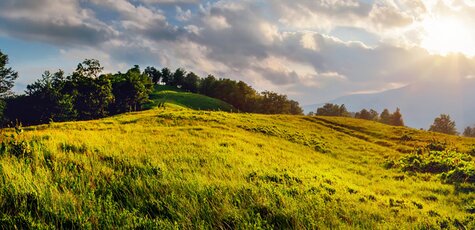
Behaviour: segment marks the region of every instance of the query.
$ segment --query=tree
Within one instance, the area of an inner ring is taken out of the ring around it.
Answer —
[[[434,123],[430,126],[429,131],[437,132],[442,133],[453,135],[456,135],[457,133],[455,121],[452,121],[449,115],[445,114],[441,114],[440,116],[434,119]]]
[[[394,126],[404,126],[404,122],[402,118],[402,113],[401,115],[400,110],[398,107],[395,112],[390,116],[390,124]]]
[[[186,75],[186,71],[184,69],[180,68],[179,68],[173,73],[173,77],[171,81],[171,86],[180,87],[182,87],[184,79]]]
[[[380,122],[386,124],[390,124],[391,122],[391,115],[388,109],[384,109],[382,113],[380,115]]]
[[[160,84],[159,83],[162,78],[162,73],[160,71],[153,67],[148,67],[144,70],[144,74],[145,74],[151,79],[152,83],[156,84]]]
[[[199,93],[200,93],[207,96],[213,97],[213,94],[215,91],[217,79],[212,75],[208,75],[206,78],[201,81],[201,84],[199,89]]]
[[[46,70],[40,79],[35,82],[27,86],[26,94],[33,103],[30,107],[30,112],[36,114],[38,123],[44,123],[52,120],[57,121],[67,121],[76,118],[76,109],[75,111],[73,97],[63,91],[66,81],[64,75],[64,71],[60,70],[53,74]]]
[[[288,101],[286,96],[285,95],[281,95],[274,92],[266,91],[265,91],[261,93],[262,95],[261,105],[260,108],[260,112],[266,114],[286,114],[290,113],[291,107],[290,103],[285,103]]]
[[[152,83],[150,78],[145,74],[140,74],[140,69],[132,68],[124,74],[119,73],[112,77],[113,82],[112,87],[112,91],[116,101],[112,104],[111,109],[113,113],[120,113],[140,110],[143,103],[147,101],[152,88]]]
[[[9,93],[11,89],[14,85],[14,81],[18,78],[18,73],[15,71],[10,67],[7,68],[8,62],[9,64],[9,59],[7,55],[2,53],[0,49],[0,97],[4,97]]]
[[[378,112],[372,109],[369,110],[369,111],[366,109],[362,109],[361,111],[356,113],[355,116],[355,118],[370,120],[374,120],[374,121],[378,120],[378,116],[379,116]]]
[[[299,115],[304,115],[303,110],[300,106],[298,102],[293,100],[291,100],[289,101],[290,105],[290,112],[289,112],[290,114]]]
[[[464,129],[463,136],[468,137],[475,137],[475,127],[472,127],[468,126]]]
[[[163,68],[161,71],[162,82],[166,85],[168,85],[168,86],[172,84],[173,76],[172,72],[167,68]]]
[[[86,59],[81,63],[79,63],[76,69],[75,73],[85,77],[92,78],[97,78],[104,68],[101,66],[99,61],[95,59]]]
[[[102,75],[98,76],[103,69],[98,60],[92,59],[87,59],[79,64],[75,72],[69,77],[64,87],[64,93],[71,95],[74,99],[74,107],[78,114],[78,119],[82,120],[93,119],[103,117],[108,115],[109,109],[108,111],[109,105],[114,101],[114,96],[112,93],[112,83],[109,75]]]
[[[350,115],[350,114],[347,110],[344,104],[340,105],[328,103],[325,104],[325,105],[317,109],[316,114],[316,115],[323,116],[338,116],[349,117]]]
[[[190,92],[196,93],[198,92],[200,79],[195,73],[191,72],[190,73],[189,72],[183,80],[182,86],[182,90],[183,89]]]

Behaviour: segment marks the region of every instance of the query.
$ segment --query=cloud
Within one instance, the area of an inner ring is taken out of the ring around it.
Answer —
[[[171,5],[180,4],[198,4],[199,2],[199,0],[140,0],[143,2],[149,4],[173,4]]]
[[[56,44],[81,45],[92,45],[101,43],[116,35],[116,31],[112,27],[107,25],[96,19],[93,11],[81,8],[77,1],[67,0],[57,0],[59,1],[47,0],[30,1],[22,0],[6,0],[0,2],[0,19],[2,22],[0,25],[0,31],[11,36],[18,37],[25,39],[48,42]]]
[[[463,1],[453,1],[449,6],[445,1],[430,5],[425,1],[391,0],[360,1],[350,0],[253,1],[249,0],[239,1],[224,0],[205,2],[190,0],[173,1],[169,0],[54,0],[21,1],[5,0],[0,2],[0,32],[9,36],[51,43],[61,48],[63,58],[73,61],[73,56],[84,57],[89,55],[103,59],[109,70],[123,70],[134,64],[164,66],[173,68],[184,67],[201,75],[210,74],[246,81],[258,89],[266,89],[288,94],[294,99],[300,100],[302,104],[320,102],[356,92],[374,92],[422,81],[449,81],[475,75],[475,60],[462,56],[444,57],[430,54],[416,45],[420,42],[420,24],[431,11],[451,13],[457,10],[467,17],[475,13],[474,8]],[[360,36],[345,37],[337,31],[349,31]]]

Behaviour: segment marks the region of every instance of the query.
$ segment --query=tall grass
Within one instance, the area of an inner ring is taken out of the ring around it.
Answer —
[[[7,228],[84,228],[104,229],[131,228],[156,229],[264,229],[277,228],[316,229],[323,228],[400,229],[474,228],[475,195],[470,189],[471,183],[446,184],[432,173],[408,173],[396,167],[388,169],[383,166],[389,160],[397,160],[407,155],[409,151],[425,147],[434,139],[445,142],[459,152],[469,152],[475,142],[471,139],[434,134],[406,128],[395,128],[372,122],[343,118],[325,118],[297,116],[242,114],[199,111],[168,107],[127,114],[94,121],[60,123],[24,128],[24,132],[5,130],[0,153],[0,226]]]

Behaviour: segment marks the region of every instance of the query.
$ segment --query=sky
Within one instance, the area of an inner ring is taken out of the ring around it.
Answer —
[[[427,82],[440,84],[464,85],[475,80],[475,0],[255,0],[230,1],[226,0],[205,1],[195,0],[0,0],[0,50],[9,56],[11,66],[21,74],[14,91],[21,92],[30,83],[38,79],[45,70],[63,69],[67,73],[72,72],[77,64],[88,57],[98,59],[108,72],[126,71],[134,65],[177,68],[182,67],[203,76],[210,74],[247,82],[258,90],[269,90],[286,94],[292,99],[299,101],[301,105],[322,103],[343,96],[361,93],[376,93]]]

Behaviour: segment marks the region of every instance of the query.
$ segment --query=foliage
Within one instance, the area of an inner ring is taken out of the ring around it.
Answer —
[[[455,121],[452,121],[449,115],[445,114],[441,114],[440,116],[434,119],[434,123],[430,126],[429,131],[437,132],[442,133],[453,135],[457,135],[457,131]]]
[[[395,112],[391,115],[390,120],[390,125],[397,126],[404,126],[404,123],[402,117],[402,113],[401,115],[400,110],[398,107]]]
[[[380,115],[380,122],[384,124],[390,124],[392,119],[391,118],[391,114],[388,109],[384,109]]]
[[[111,109],[115,114],[126,112],[137,111],[142,109],[142,105],[148,101],[149,95],[152,90],[152,80],[144,73],[140,73],[140,67],[136,66],[129,70],[124,74],[119,73],[112,76],[113,81],[112,86],[112,90],[115,97],[115,102],[111,105]]]
[[[271,91],[266,91],[259,93],[252,88],[252,87],[241,81],[238,82],[230,79],[216,79],[214,76],[210,75],[209,76],[201,80],[199,84],[200,85],[199,92],[204,95],[222,100],[232,105],[240,111],[267,114],[295,114],[299,115],[303,114],[303,110],[299,106],[298,102],[288,99],[286,95],[279,94]]]
[[[183,80],[182,87],[180,87],[184,90],[189,91],[187,92],[197,93],[199,89],[200,78],[195,73],[191,72],[189,72]]]
[[[144,70],[144,74],[146,74],[154,84],[159,84],[162,78],[162,73],[154,67],[150,67],[150,66]]]
[[[56,121],[85,120],[99,118],[118,113],[134,111],[142,109],[142,104],[146,103],[150,94],[152,85],[149,76],[144,73],[142,74],[138,66],[136,66],[124,74],[119,73],[114,75],[108,74],[100,74],[103,68],[97,60],[87,59],[84,62],[80,63],[71,76],[64,76],[62,69],[55,73],[46,71],[40,79],[33,83],[27,86],[26,94],[8,98],[3,123],[13,125],[18,122],[27,125],[41,124]]]
[[[367,109],[363,109],[359,112],[355,113],[355,118],[363,119],[368,120],[372,120],[377,121],[379,118],[379,113],[371,108],[369,111]]]
[[[317,109],[316,114],[316,115],[323,116],[335,116],[348,117],[351,115],[350,114],[347,110],[344,104],[340,105],[333,104],[329,103],[326,103],[325,105]]]
[[[475,127],[472,127],[468,126],[464,129],[463,136],[468,137],[475,137]]]
[[[11,68],[12,67],[7,67],[9,60],[9,59],[7,55],[2,53],[0,49],[0,96],[3,97],[7,94],[8,94],[14,84],[14,82],[18,77],[18,73]]]
[[[415,153],[404,156],[396,163],[394,165],[401,168],[404,171],[426,173],[440,174],[443,180],[448,183],[475,183],[475,165],[469,155],[452,151],[431,151],[426,154]]]
[[[398,107],[394,113],[390,113],[388,109],[384,109],[382,113],[380,115],[379,121],[384,124],[386,124],[394,126],[404,126],[404,122],[399,108]]]

